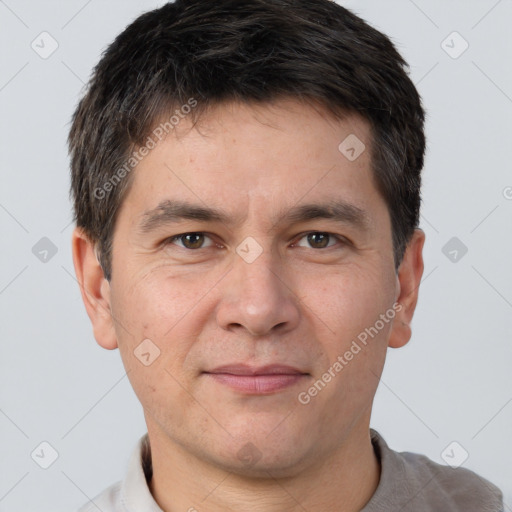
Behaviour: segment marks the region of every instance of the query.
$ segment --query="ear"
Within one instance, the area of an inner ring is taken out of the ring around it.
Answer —
[[[75,228],[72,235],[72,246],[73,262],[83,301],[88,315],[91,321],[95,338],[99,345],[110,350],[117,348],[117,339],[115,335],[113,320],[110,305],[110,284],[105,278],[95,252],[95,245],[81,228]]]
[[[397,283],[398,295],[396,301],[399,305],[396,309],[396,313],[388,343],[388,347],[397,348],[404,346],[411,338],[411,323],[418,299],[419,287],[424,268],[422,252],[425,240],[425,233],[420,229],[415,229],[412,237],[405,251],[403,259],[398,270]]]

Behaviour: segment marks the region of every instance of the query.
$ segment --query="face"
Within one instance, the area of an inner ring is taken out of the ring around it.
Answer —
[[[390,339],[397,345],[407,341],[399,328],[410,308],[396,303],[403,292],[394,265],[390,218],[387,207],[377,190],[370,169],[370,133],[368,124],[354,114],[338,122],[322,111],[291,100],[263,106],[229,104],[214,108],[193,130],[184,118],[173,134],[160,142],[137,166],[130,189],[120,209],[113,240],[112,279],[97,288],[112,315],[92,316],[97,341],[108,349],[118,346],[134,390],[143,405],[149,432],[166,439],[199,458],[231,471],[263,471],[271,467],[275,474],[290,474],[334,454],[344,439],[368,427],[371,407]],[[337,148],[351,134],[367,146],[358,157]]]

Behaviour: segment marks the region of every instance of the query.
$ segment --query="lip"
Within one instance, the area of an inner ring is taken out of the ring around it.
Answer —
[[[294,367],[288,366],[287,365],[273,364],[257,367],[244,364],[236,364],[232,365],[228,365],[219,367],[205,373],[216,374],[229,374],[243,376],[252,376],[275,375],[289,375],[306,374],[306,373]]]
[[[204,373],[219,383],[239,392],[250,394],[260,395],[269,394],[281,391],[294,385],[310,375],[296,368],[285,365],[276,365],[276,364],[257,367],[243,365],[229,365],[220,367]]]

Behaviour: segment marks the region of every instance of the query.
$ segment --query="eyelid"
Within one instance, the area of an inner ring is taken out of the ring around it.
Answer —
[[[215,235],[204,231],[187,231],[166,238],[162,243],[162,245],[172,244],[191,252],[210,248],[215,245],[220,248],[224,247],[224,245],[214,240]],[[177,240],[179,240],[183,237],[192,234],[198,234],[210,239],[210,245],[201,247],[197,249],[192,249],[173,243]],[[295,242],[292,243],[292,246],[297,246],[298,242],[309,235],[317,233],[328,235],[330,238],[334,238],[337,242],[343,245],[351,244],[351,241],[345,237],[328,231],[310,230],[299,234],[294,237]],[[337,244],[333,244],[315,250],[324,250],[335,246]]]
[[[352,242],[345,237],[328,231],[315,230],[311,230],[300,234],[293,238],[297,240],[291,245],[294,246],[298,245],[298,242],[309,235],[314,234],[323,234],[327,235],[331,238],[333,238],[339,243],[343,245],[348,245]],[[317,248],[318,251],[328,249],[336,246],[336,244],[332,244],[334,245],[329,245],[323,248]],[[315,249],[314,247],[310,249]]]
[[[219,246],[220,244],[216,243],[213,239],[213,235],[209,233],[201,231],[188,231],[168,237],[161,243],[165,246],[171,244],[178,246],[180,248],[191,252],[209,248],[215,245]],[[196,249],[192,249],[188,248],[183,245],[179,245],[175,243],[176,241],[182,239],[184,236],[192,234],[202,235],[206,238],[209,238],[211,242],[210,245],[204,246],[199,247],[201,248]]]

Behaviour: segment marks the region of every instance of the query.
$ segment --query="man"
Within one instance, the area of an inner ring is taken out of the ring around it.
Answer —
[[[120,34],[104,54],[74,117],[69,140],[72,165],[72,187],[77,225],[72,240],[75,269],[97,342],[106,349],[119,348],[130,381],[143,407],[148,430],[134,451],[125,479],[84,506],[83,511],[333,511],[502,511],[501,491],[468,470],[443,467],[421,455],[395,453],[369,425],[372,406],[388,347],[398,348],[408,343],[423,267],[424,232],[418,228],[421,172],[425,147],[422,103],[404,68],[405,63],[388,38],[345,9],[329,0],[221,0],[214,2],[178,0],[141,16]]]

